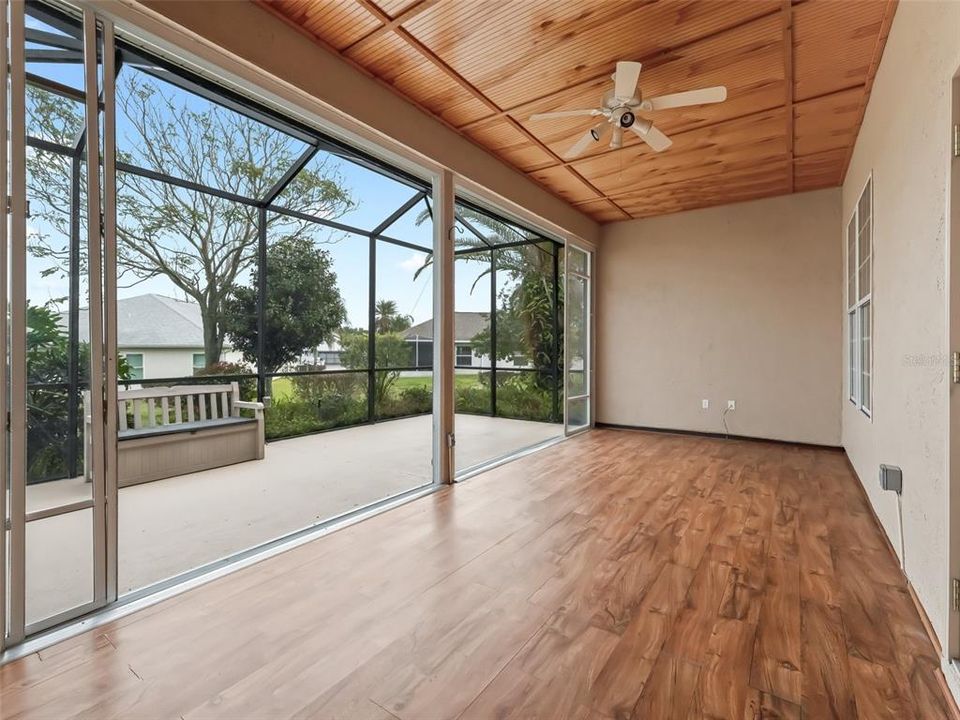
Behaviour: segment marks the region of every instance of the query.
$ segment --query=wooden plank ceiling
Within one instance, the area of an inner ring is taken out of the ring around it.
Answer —
[[[840,185],[843,179],[896,6],[896,0],[522,0],[257,0],[263,6],[569,202],[602,223]],[[561,157],[589,125],[588,117],[530,122],[531,113],[598,106],[618,59],[643,62],[640,84],[645,97],[720,84],[728,86],[728,101],[716,105],[659,111],[648,115],[675,143],[666,151],[656,154],[627,132],[622,150],[612,150],[603,142],[572,162]]]

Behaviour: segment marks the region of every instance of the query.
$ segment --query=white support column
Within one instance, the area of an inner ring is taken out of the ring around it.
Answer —
[[[453,482],[455,471],[454,422],[455,402],[454,359],[454,185],[452,172],[445,170],[438,175],[433,188],[433,211],[434,235],[433,280],[434,297],[433,310],[433,360],[434,482],[448,484]]]

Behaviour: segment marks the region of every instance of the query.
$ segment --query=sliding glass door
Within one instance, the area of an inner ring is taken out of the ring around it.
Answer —
[[[100,171],[104,44],[110,40],[91,12],[73,18],[15,1],[9,5],[10,139],[11,203],[9,289],[10,451],[8,632],[13,641],[104,605],[107,599],[106,522],[107,495],[103,446],[104,424],[103,383],[103,280],[101,182]]]
[[[567,434],[572,434],[589,428],[592,424],[591,384],[592,314],[591,273],[592,253],[569,243],[566,248],[565,331],[565,393],[566,403],[565,422]]]

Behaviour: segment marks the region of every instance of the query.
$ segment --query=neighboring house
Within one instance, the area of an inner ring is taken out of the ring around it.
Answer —
[[[491,364],[488,356],[477,351],[473,345],[473,339],[489,326],[490,314],[483,312],[455,312],[455,365],[457,369],[476,368],[489,368]],[[403,332],[405,340],[414,345],[414,363],[419,367],[432,366],[433,338],[433,319],[415,325]],[[526,368],[531,367],[529,359],[521,355],[517,355],[510,360],[498,360],[497,364],[498,368]]]
[[[323,343],[312,349],[306,350],[301,354],[300,359],[301,364],[318,366],[327,369],[343,369],[341,355],[343,350],[339,341],[339,337],[335,335],[332,342],[328,343]]]
[[[195,303],[152,293],[117,300],[117,313],[118,354],[125,357],[131,369],[131,379],[152,379],[189,377],[206,365],[204,350],[202,323],[199,306]],[[82,308],[79,313],[79,333],[82,343],[89,339],[88,311]],[[221,359],[230,362],[242,362],[241,356],[225,344]],[[61,323],[66,325],[66,313],[61,313]]]

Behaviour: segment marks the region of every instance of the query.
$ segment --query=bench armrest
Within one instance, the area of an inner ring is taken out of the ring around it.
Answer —
[[[234,406],[237,410],[244,409],[254,410],[256,418],[262,415],[264,408],[264,403],[256,401],[235,401]]]

